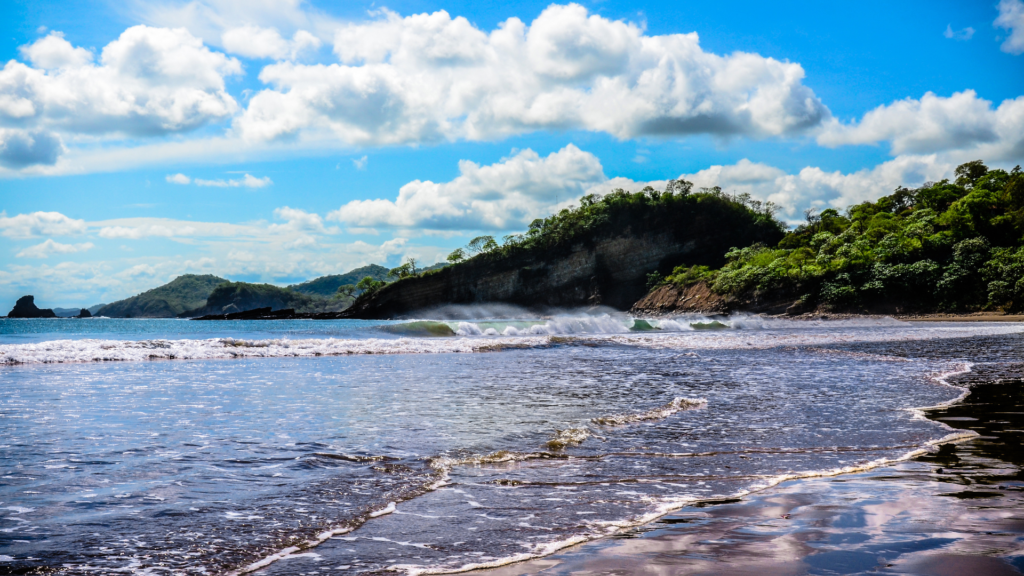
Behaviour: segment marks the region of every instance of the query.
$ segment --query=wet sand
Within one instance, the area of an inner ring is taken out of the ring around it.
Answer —
[[[981,435],[964,443],[944,445],[914,460],[860,474],[788,482],[740,500],[691,507],[623,535],[574,547],[549,557],[476,573],[490,576],[587,574],[592,575],[681,575],[714,574],[770,576],[779,575],[912,574],[938,576],[1024,574],[1024,380],[1020,376],[1024,366],[1002,367],[1002,373],[975,372],[966,377],[973,391],[961,404],[928,412],[927,416],[955,428],[973,430]]]

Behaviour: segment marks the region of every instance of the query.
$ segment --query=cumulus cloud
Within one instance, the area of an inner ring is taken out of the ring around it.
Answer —
[[[328,214],[328,219],[363,227],[386,227],[440,229],[506,229],[523,228],[534,218],[548,215],[556,206],[575,200],[586,193],[588,188],[608,180],[597,157],[571,144],[543,158],[529,148],[492,165],[484,166],[465,160],[459,162],[460,175],[451,181],[439,183],[416,180],[401,187],[396,199],[355,200]]]
[[[259,78],[272,87],[253,95],[248,108],[233,124],[242,136],[255,140],[283,138],[323,129],[349,144],[382,144],[461,139],[485,139],[542,129],[580,129],[606,132],[620,138],[653,135],[715,134],[759,137],[791,135],[819,124],[830,112],[802,82],[805,73],[800,65],[746,53],[721,56],[703,51],[695,33],[649,36],[637,25],[589,14],[581,5],[548,6],[529,26],[513,17],[489,33],[443,11],[406,17],[384,10],[376,21],[342,26],[334,36],[334,50],[341,63],[308,65],[283,62],[264,67]]]
[[[69,254],[83,252],[91,249],[95,246],[89,242],[73,244],[64,244],[56,242],[51,239],[48,239],[42,243],[22,250],[15,255],[19,258],[47,258],[54,254]]]
[[[269,58],[278,60],[289,59],[296,59],[305,52],[318,49],[323,43],[308,31],[300,30],[295,33],[290,41],[283,38],[276,28],[263,28],[252,25],[246,25],[241,27],[229,29],[222,34],[222,45],[227,52],[250,58]]]
[[[9,218],[5,212],[0,212],[0,235],[12,238],[29,238],[41,236],[60,236],[75,235],[85,233],[87,229],[85,221],[70,218],[58,212],[46,212],[39,211],[27,214],[19,214]]]
[[[192,181],[198,186],[217,187],[234,187],[261,188],[273,184],[272,180],[268,177],[257,178],[247,173],[240,179],[223,179],[209,180],[196,178]]]
[[[1001,51],[1017,55],[1024,53],[1024,0],[1001,0],[998,5],[999,15],[994,22],[994,26],[1008,30],[1009,34],[1001,46]]]
[[[274,210],[274,217],[287,221],[283,224],[271,224],[268,228],[272,231],[285,231],[309,233],[332,234],[337,234],[340,230],[335,227],[329,228],[324,225],[324,221],[318,214],[312,213],[297,209],[284,206]]]
[[[368,163],[368,156],[365,155],[360,158],[356,159],[352,159],[353,166],[358,170],[364,170]]]
[[[853,144],[872,144],[889,141],[893,154],[915,153],[924,154],[954,150],[971,151],[989,160],[1003,160],[1024,155],[1024,97],[1004,101],[994,109],[992,102],[979,98],[974,90],[967,90],[948,97],[942,97],[929,92],[919,99],[910,98],[879,107],[869,112],[858,122],[848,124],[832,121],[819,134],[818,143],[831,147]]]
[[[64,151],[64,146],[60,137],[50,132],[42,130],[36,130],[32,131],[0,128],[0,166],[16,170],[36,165],[51,165],[55,164]]]
[[[971,27],[967,27],[955,32],[949,24],[943,34],[945,38],[960,41],[970,40],[976,31]]]
[[[53,69],[82,67],[92,62],[93,54],[87,49],[73,47],[70,43],[63,39],[63,34],[59,32],[54,32],[44,38],[39,40],[32,44],[20,47],[19,51],[25,59],[32,63],[35,67],[45,69]]]
[[[187,185],[191,183],[191,178],[181,173],[178,173],[173,175],[167,175],[165,178],[168,183],[183,185]]]
[[[211,121],[228,117],[238,109],[238,105],[225,89],[224,76],[241,73],[242,68],[237,60],[209,50],[186,30],[155,28],[140,25],[129,28],[102,49],[98,65],[93,63],[91,53],[75,47],[59,35],[52,34],[20,49],[34,67],[11,59],[0,71],[0,127],[59,130],[85,134],[157,135],[192,130]]]

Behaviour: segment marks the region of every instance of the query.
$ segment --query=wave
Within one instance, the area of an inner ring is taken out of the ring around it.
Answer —
[[[494,350],[496,344],[493,340],[456,338],[447,339],[421,338],[377,339],[283,339],[251,340],[227,338],[196,340],[150,340],[132,341],[87,339],[77,340],[60,340],[31,344],[0,345],[0,365],[121,361],[219,359],[329,356],[375,354],[459,353],[469,353]],[[549,346],[549,340],[543,336],[503,342],[509,346]]]
[[[691,398],[677,397],[667,404],[638,414],[625,414],[600,417],[592,419],[593,423],[604,426],[617,426],[646,421],[663,419],[680,411],[704,407],[708,404],[705,398]]]

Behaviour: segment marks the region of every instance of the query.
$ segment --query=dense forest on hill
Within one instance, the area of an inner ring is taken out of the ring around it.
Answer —
[[[849,207],[842,213],[834,209],[808,214],[807,222],[786,234],[776,246],[758,244],[729,251],[726,264],[718,269],[705,266],[680,266],[662,282],[687,287],[704,281],[715,293],[738,297],[753,295],[768,298],[799,298],[799,308],[856,311],[886,310],[964,312],[982,310],[1024,310],[1024,177],[1019,166],[1010,171],[988,169],[981,160],[959,165],[953,181],[930,182],[916,189],[898,188],[889,196]]]
[[[99,316],[129,318],[172,318],[186,311],[205,305],[206,298],[216,286],[228,281],[213,275],[203,275],[185,274],[164,285],[147,291],[130,298],[109,304],[96,311],[94,315]]]
[[[385,280],[388,276],[389,269],[381,265],[371,264],[350,271],[344,274],[337,274],[324,276],[305,282],[288,286],[287,288],[304,294],[328,297],[335,295],[342,286],[354,285],[364,278],[369,277],[379,281]]]

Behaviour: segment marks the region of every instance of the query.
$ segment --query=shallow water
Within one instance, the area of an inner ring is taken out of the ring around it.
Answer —
[[[1024,379],[1024,364],[1016,363],[1002,341],[978,340],[960,343],[978,359],[973,371],[956,380],[972,388],[964,403],[928,412],[928,417],[981,435],[965,442],[944,444],[910,461],[857,474],[792,481],[737,501],[690,507],[619,536],[576,547],[548,557],[484,572],[488,576],[587,574],[624,576],[646,574],[680,575],[722,573],[765,576],[810,574],[909,573],[927,576],[970,574],[1007,575],[1024,572]],[[315,562],[293,562],[295,574],[316,568]]]
[[[896,322],[792,323],[733,318],[730,330],[694,331],[683,318],[677,327],[636,334],[621,320],[563,319],[547,334],[422,338],[385,337],[371,324],[202,323],[206,332],[176,333],[166,325],[110,328],[56,342],[34,333],[6,336],[0,354],[21,363],[1,367],[0,428],[0,558],[2,569],[17,572],[62,565],[69,573],[118,570],[194,574],[263,567],[261,573],[292,574],[302,562],[309,569],[375,572],[391,568],[413,573],[502,563],[554,551],[568,543],[614,534],[695,502],[745,494],[796,475],[817,476],[900,458],[954,431],[909,409],[957,399],[963,390],[942,384],[942,378],[969,370],[961,338],[992,334],[996,341],[1021,343],[1013,325],[911,325]],[[518,320],[508,325],[554,326],[553,319]],[[174,361],[95,362],[104,359],[180,358]]]

